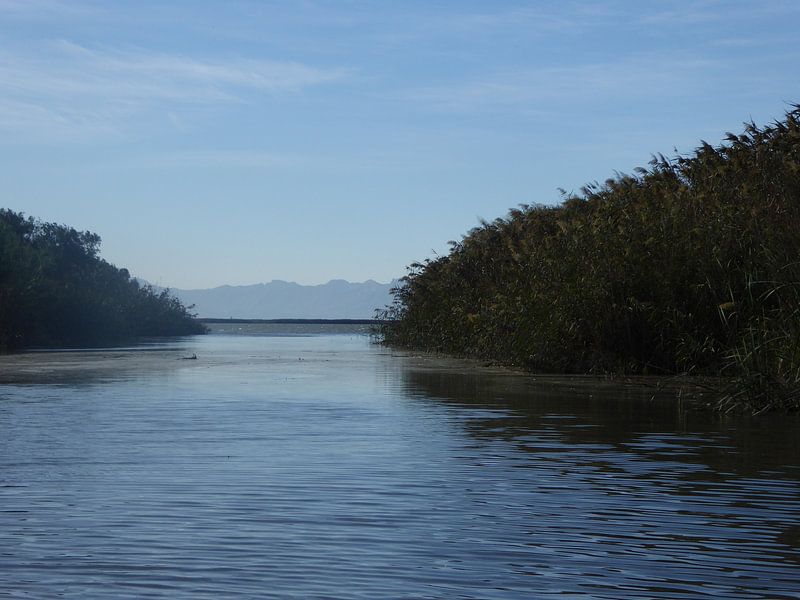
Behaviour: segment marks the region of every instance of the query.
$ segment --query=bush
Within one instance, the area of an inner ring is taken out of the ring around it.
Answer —
[[[44,223],[6,209],[0,209],[0,350],[39,346],[65,345],[70,346],[103,345],[142,336],[185,335],[205,332],[204,326],[197,322],[187,308],[166,292],[158,293],[148,286],[140,286],[125,269],[119,269],[99,258],[100,236],[53,223]]]

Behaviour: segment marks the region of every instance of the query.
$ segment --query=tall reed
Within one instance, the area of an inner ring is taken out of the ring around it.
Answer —
[[[750,122],[741,135],[727,134],[726,142],[716,148],[704,143],[690,156],[654,157],[646,168],[587,186],[557,206],[523,205],[493,222],[483,222],[451,245],[450,254],[413,264],[394,292],[394,301],[380,316],[393,320],[383,331],[388,344],[487,358],[540,371],[565,372],[670,374],[675,373],[724,374],[734,383],[720,403],[720,409],[797,408],[798,341],[800,337],[797,261],[800,257],[800,106],[796,106],[780,122],[761,128]]]

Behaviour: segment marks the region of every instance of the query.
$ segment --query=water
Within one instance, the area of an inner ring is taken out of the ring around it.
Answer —
[[[728,420],[682,407],[648,387],[622,387],[586,379],[534,378],[458,362],[391,352],[344,327],[332,330],[272,327],[241,330],[134,348],[88,352],[41,353],[0,357],[0,598],[538,598],[800,598],[800,423],[795,416]]]

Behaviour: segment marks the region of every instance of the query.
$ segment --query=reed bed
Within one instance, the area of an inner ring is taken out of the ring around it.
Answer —
[[[580,373],[723,375],[730,385],[720,393],[718,408],[724,411],[798,410],[800,398],[800,104],[779,121],[763,127],[748,123],[741,134],[729,134],[717,148],[703,142],[691,156],[654,157],[646,168],[584,187],[579,194],[566,197],[559,206],[522,205],[490,223],[485,221],[452,244],[448,254],[413,264],[394,291],[394,302],[376,315],[388,321],[382,332],[386,344],[484,358],[541,372]]]

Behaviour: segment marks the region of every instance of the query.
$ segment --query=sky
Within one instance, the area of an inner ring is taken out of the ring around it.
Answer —
[[[0,0],[0,206],[101,235],[103,258],[152,283],[183,289],[266,282],[279,279],[314,285],[333,279],[388,281],[403,275],[407,264],[448,251],[447,242],[521,204],[558,204],[562,194],[647,164],[653,154],[689,153],[703,140],[716,145],[747,121],[765,124],[778,120],[800,99],[800,2],[795,0],[559,1],[236,1],[162,1]]]

